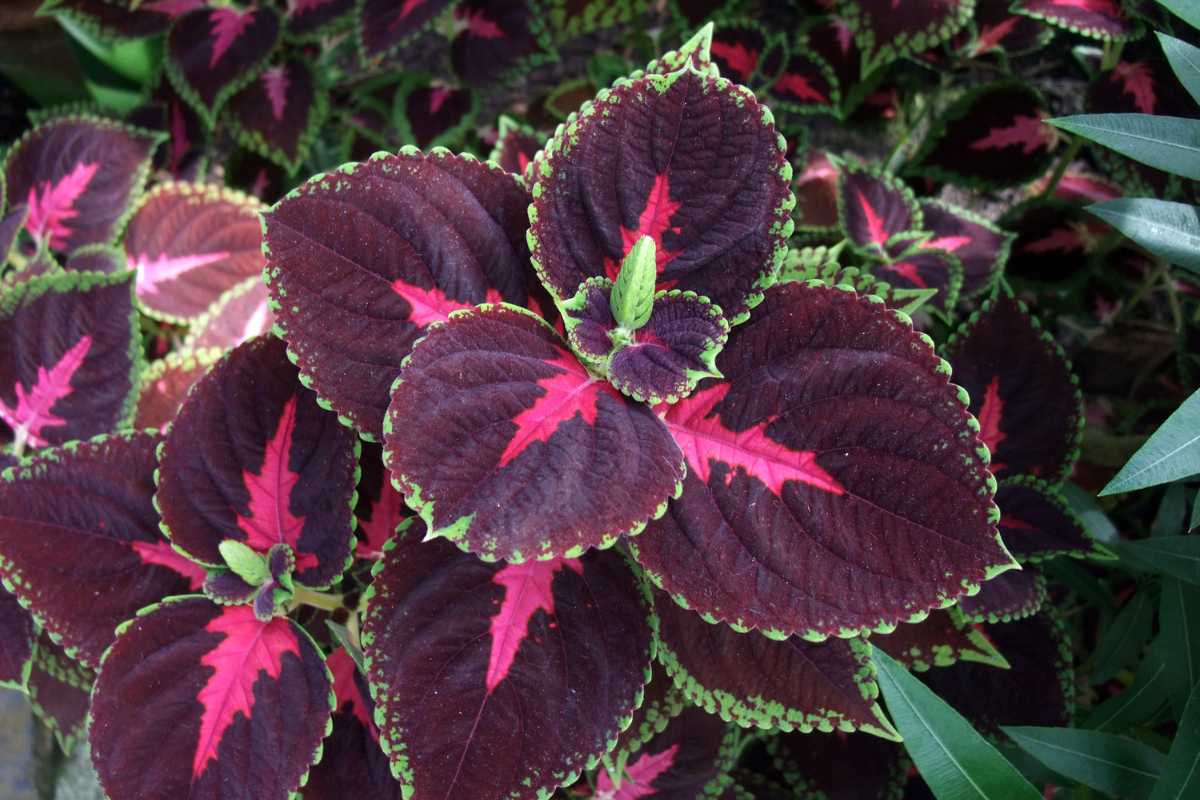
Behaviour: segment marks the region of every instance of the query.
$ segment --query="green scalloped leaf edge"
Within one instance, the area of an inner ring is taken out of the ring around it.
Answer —
[[[284,65],[293,60],[303,64],[311,76],[314,93],[313,103],[309,107],[304,128],[298,140],[296,157],[291,159],[276,145],[264,138],[260,132],[246,129],[236,114],[227,115],[226,122],[236,141],[243,147],[259,155],[284,169],[290,176],[298,173],[309,155],[311,147],[318,137],[329,112],[328,88],[323,77],[311,60],[297,55],[293,55],[284,60]]]

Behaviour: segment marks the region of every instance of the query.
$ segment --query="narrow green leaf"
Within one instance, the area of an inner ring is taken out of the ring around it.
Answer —
[[[1198,104],[1200,101],[1200,49],[1188,43],[1160,32],[1157,35],[1164,52],[1172,68],[1180,82]]]
[[[1187,513],[1186,502],[1186,489],[1183,484],[1175,483],[1168,486],[1164,494],[1157,512],[1151,526],[1151,535],[1156,537],[1180,535],[1183,531],[1184,521]]]
[[[271,576],[265,558],[241,541],[233,539],[224,539],[218,546],[219,551],[227,566],[237,575],[252,586],[260,586]]]
[[[1192,511],[1188,527],[1188,531],[1189,533],[1200,527],[1200,491],[1197,492],[1193,501]]]
[[[1200,120],[1178,117],[1128,113],[1080,115],[1046,120],[1052,125],[1090,140],[1140,162],[1164,171],[1194,180],[1200,180]]]
[[[1153,609],[1149,592],[1143,590],[1136,593],[1121,610],[1099,640],[1094,656],[1091,680],[1093,684],[1103,683],[1137,659],[1152,633]]]
[[[1189,536],[1157,537],[1135,541],[1123,542],[1112,547],[1123,562],[1134,569],[1160,574],[1173,576],[1193,584],[1200,584],[1200,535]]]
[[[1078,515],[1088,534],[1094,539],[1104,544],[1111,544],[1120,541],[1120,535],[1116,527],[1099,506],[1091,492],[1085,491],[1072,482],[1065,482],[1060,491],[1073,511]]]
[[[1152,253],[1170,262],[1193,271],[1200,271],[1200,209],[1193,205],[1145,198],[1122,198],[1088,206],[1088,210]]]
[[[1193,0],[1156,0],[1159,4],[1195,28],[1200,29],[1200,6]]]
[[[637,330],[647,323],[652,313],[657,273],[656,246],[653,238],[644,235],[633,246],[625,258],[610,296],[611,311],[618,324],[629,331]]]
[[[1162,777],[1150,796],[1150,800],[1186,800],[1200,796],[1200,684],[1192,691],[1177,730],[1175,740],[1168,755]]]
[[[1040,794],[1010,763],[959,714],[887,654],[872,644],[872,656],[878,672],[877,679],[891,717],[903,736],[906,749],[938,800],[1039,800]]]
[[[1121,736],[1088,730],[1060,728],[1015,726],[1002,728],[1016,743],[1052,770],[1076,782],[1113,796],[1140,799],[1150,795],[1166,761],[1163,754],[1144,744]]]
[[[1135,674],[1133,682],[1120,694],[1096,706],[1083,722],[1082,727],[1097,730],[1118,730],[1143,723],[1153,718],[1168,700],[1165,675],[1166,667],[1157,647],[1152,647]]]
[[[1163,579],[1160,603],[1159,622],[1160,631],[1159,638],[1166,667],[1165,675],[1168,695],[1172,705],[1177,713],[1181,713],[1194,686],[1200,683],[1200,587],[1169,577]]]
[[[1161,484],[1200,473],[1200,390],[1185,400],[1151,436],[1101,492],[1101,496],[1140,489]]]

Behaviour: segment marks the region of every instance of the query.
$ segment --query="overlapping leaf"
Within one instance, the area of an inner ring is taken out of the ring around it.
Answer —
[[[795,792],[795,797],[807,800],[844,800],[895,797],[907,780],[910,763],[902,746],[897,743],[863,733],[807,734],[793,732],[778,735],[769,741],[768,747],[781,776]]]
[[[890,285],[903,289],[930,289],[936,291],[928,305],[948,316],[952,313],[959,297],[964,280],[964,268],[961,261],[951,252],[922,245],[908,249],[882,263],[872,267],[872,271]]]
[[[365,443],[362,448],[360,463],[361,475],[358,486],[358,497],[355,515],[357,523],[356,536],[356,556],[363,558],[378,559],[382,554],[385,543],[395,534],[400,523],[410,515],[400,492],[391,484],[388,472],[382,461],[382,450],[377,444]]]
[[[198,350],[178,350],[170,353],[162,359],[151,363],[143,373],[134,422],[134,427],[141,429],[162,429],[173,420],[192,385],[220,359],[222,351],[215,347]]]
[[[925,671],[934,667],[948,667],[961,660],[974,661],[1002,667],[1007,664],[981,627],[972,624],[954,609],[932,611],[921,623],[898,625],[892,633],[871,635],[870,642],[914,671]]]
[[[306,157],[325,115],[327,103],[325,91],[311,65],[301,58],[291,57],[268,67],[230,99],[228,108],[229,120],[235,135],[242,144],[292,172],[297,170]]]
[[[1014,236],[983,217],[961,208],[936,200],[923,198],[919,202],[922,218],[922,227],[931,233],[930,238],[922,243],[923,247],[943,250],[953,254],[963,265],[962,298],[972,298],[991,288],[1002,273]]]
[[[37,640],[27,688],[30,704],[36,714],[54,733],[60,747],[69,754],[77,741],[83,737],[90,703],[90,695],[96,673],[71,659],[44,631]]]
[[[1013,5],[1014,11],[1071,31],[1094,38],[1109,41],[1133,38],[1141,32],[1140,26],[1126,11],[1118,0],[1017,0]]]
[[[357,7],[356,27],[362,51],[369,58],[376,58],[386,54],[402,45],[422,30],[440,14],[453,4],[450,0],[408,0],[398,3],[394,0],[362,0]]]
[[[402,141],[422,149],[443,145],[453,144],[471,127],[478,105],[478,97],[473,91],[417,77],[405,81],[397,92],[395,104],[398,114],[395,120],[399,128]]]
[[[529,0],[460,0],[455,7],[455,19],[463,26],[450,45],[450,59],[456,75],[469,86],[489,86],[501,81],[524,61],[540,49],[536,31],[539,8]]]
[[[815,52],[805,48],[790,53],[768,87],[767,94],[773,105],[792,112],[803,113],[836,111],[840,106],[842,98],[840,87],[833,69]]]
[[[193,324],[189,336],[185,342],[185,347],[192,350],[210,348],[229,349],[249,339],[271,330],[275,318],[269,307],[269,295],[261,277],[257,275],[246,279],[224,292]]]
[[[862,53],[862,70],[864,75],[900,57],[921,52],[949,39],[971,16],[974,6],[973,0],[854,0],[843,0],[837,5],[855,35],[855,40]]]
[[[1002,225],[1015,233],[1006,273],[1018,278],[1044,285],[1070,285],[1084,278],[1091,256],[1097,250],[1106,227],[1077,206],[1058,200],[1036,200],[1013,207],[1001,220]]]
[[[886,256],[896,246],[897,236],[922,229],[923,219],[921,210],[911,190],[898,178],[867,166],[851,162],[838,163],[837,202],[839,224],[852,246],[860,252],[877,258]]]
[[[0,686],[19,689],[25,687],[32,664],[36,634],[33,619],[20,603],[17,597],[6,590],[0,589]]]
[[[1007,547],[1021,561],[1037,561],[1059,555],[1086,556],[1104,555],[1105,551],[1092,538],[1079,518],[1058,492],[1050,488],[1045,482],[1026,476],[1007,479],[999,484],[995,501],[1001,507],[1000,531]]]
[[[488,160],[497,164],[508,172],[521,176],[525,175],[527,168],[546,140],[532,128],[503,115],[499,120],[497,140]]]
[[[972,622],[1006,623],[1027,618],[1041,610],[1047,598],[1046,580],[1036,568],[1028,566],[1019,571],[1010,571],[983,585],[976,595],[960,598],[959,608],[965,617]]]
[[[1011,13],[1012,0],[975,0],[974,27],[973,35],[964,51],[969,57],[974,58],[1000,51],[1010,55],[1020,55],[1043,46],[1052,35],[1052,30],[1038,20]]]
[[[304,377],[341,417],[370,438],[380,437],[391,386],[408,351],[429,323],[442,320],[453,310],[500,299],[520,304],[527,300],[528,251],[524,239],[528,194],[512,176],[475,160],[439,152],[426,156],[409,149],[311,179],[265,214],[265,246],[269,284],[279,326]]]
[[[329,31],[336,30],[351,22],[351,17],[356,5],[355,0],[292,0],[288,5],[285,23],[285,31],[291,37],[304,40],[318,37]]]

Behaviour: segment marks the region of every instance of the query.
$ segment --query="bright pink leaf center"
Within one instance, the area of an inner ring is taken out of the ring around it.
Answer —
[[[223,640],[201,659],[201,664],[214,670],[196,697],[203,707],[199,735],[193,765],[193,778],[200,777],[210,761],[217,759],[218,749],[224,734],[239,713],[249,720],[255,700],[254,685],[262,672],[273,679],[281,675],[283,654],[290,653],[299,656],[299,644],[286,618],[276,618],[267,623],[258,621],[249,605],[225,608],[222,613],[205,627],[206,632],[222,634]]]
[[[998,47],[1002,41],[1015,27],[1019,21],[1019,17],[1011,16],[996,25],[982,27],[975,41],[972,53],[974,57],[988,52]]]
[[[468,11],[461,16],[465,19],[468,33],[473,37],[488,39],[497,39],[505,37],[505,33],[497,23],[487,17],[484,9],[474,11]]]
[[[639,217],[637,229],[631,229],[621,226],[620,230],[623,249],[622,259],[629,254],[634,244],[644,236],[650,236],[656,244],[656,261],[657,269],[660,275],[666,265],[680,255],[680,251],[668,251],[664,246],[662,236],[669,231],[678,234],[681,228],[671,226],[671,219],[681,207],[683,203],[671,200],[668,176],[664,173],[656,176],[648,194],[646,203]],[[621,263],[612,259],[605,259],[606,276],[615,281],[619,274]],[[669,288],[675,281],[658,281],[658,289]]]
[[[175,279],[187,272],[228,258],[231,253],[224,251],[177,256],[162,254],[152,259],[147,253],[140,253],[135,259],[129,259],[129,267],[137,272],[137,293],[141,296],[157,294],[161,283]]]
[[[203,7],[205,0],[155,0],[141,4],[140,9],[157,12],[175,18],[189,11]]]
[[[41,240],[48,236],[50,246],[56,249],[64,248],[71,231],[65,223],[79,214],[74,205],[87,188],[99,167],[99,162],[80,162],[75,165],[71,171],[57,182],[43,181],[39,192],[36,184],[30,188],[27,200],[28,212],[26,227],[34,238]]]
[[[964,235],[957,236],[947,236],[929,240],[922,245],[925,249],[938,249],[953,253],[962,247],[971,243],[972,237]]]
[[[370,520],[359,520],[359,532],[355,555],[361,558],[376,559],[381,558],[384,544],[392,537],[398,524],[405,514],[405,508],[401,494],[385,479],[383,484],[380,498],[372,505]]]
[[[67,420],[52,413],[52,409],[57,402],[72,393],[71,380],[84,361],[92,343],[91,335],[84,335],[49,369],[39,365],[34,384],[28,393],[19,381],[15,386],[15,406],[10,406],[0,399],[0,417],[14,432],[23,431],[26,440],[32,447],[45,447],[48,443],[43,434],[46,428],[67,425]]]
[[[554,615],[553,578],[564,566],[582,575],[583,567],[578,559],[557,558],[546,561],[530,561],[505,566],[493,576],[493,582],[504,587],[504,596],[497,613],[492,617],[490,626],[491,646],[486,682],[487,690],[489,694],[507,677],[522,642],[527,638],[530,619],[540,609],[550,616]]]
[[[712,55],[725,61],[731,71],[735,71],[742,80],[748,78],[757,66],[759,56],[758,52],[750,50],[742,43],[729,43],[714,41],[710,46],[710,51]]]
[[[1024,155],[1030,155],[1043,148],[1049,149],[1056,143],[1056,135],[1052,128],[1044,124],[1040,117],[1032,115],[1016,115],[1008,126],[991,128],[987,136],[970,144],[970,149],[975,150],[1001,149],[1007,147],[1020,146]]]
[[[347,706],[350,706],[350,712],[366,728],[370,731],[373,738],[378,739],[378,731],[368,712],[368,707],[355,676],[357,668],[353,660],[343,648],[339,647],[331,653],[327,659],[327,665],[333,677],[333,688],[336,700],[336,706],[339,711],[345,711]]]
[[[980,408],[978,419],[980,426],[980,438],[994,457],[1000,444],[1007,438],[1007,434],[1002,431],[1000,425],[1003,413],[1004,403],[999,393],[999,376],[994,376],[985,389],[984,398]],[[991,468],[994,473],[1005,465],[993,461]]]
[[[628,774],[622,781],[619,789],[615,789],[607,770],[601,770],[597,778],[596,793],[594,800],[637,800],[657,794],[657,790],[651,787],[652,782],[668,771],[673,766],[679,747],[677,743],[660,753],[654,754],[645,753],[626,769]]]
[[[403,4],[401,7],[399,15],[393,20],[389,26],[389,30],[393,30],[401,24],[411,13],[424,4],[427,0],[404,0]]]
[[[825,104],[829,103],[828,98],[813,86],[809,78],[793,73],[786,73],[777,80],[773,88],[775,92],[789,94],[797,98]]]
[[[431,116],[437,114],[453,93],[451,89],[444,87],[435,87],[430,91],[429,98],[429,112]]]
[[[246,535],[245,544],[265,555],[272,545],[282,542],[290,545],[296,556],[296,571],[300,572],[318,564],[315,554],[299,551],[299,540],[304,524],[304,517],[294,515],[290,509],[290,501],[300,476],[290,468],[292,446],[296,422],[296,398],[292,397],[284,404],[275,433],[266,445],[263,462],[258,473],[243,470],[243,481],[250,495],[249,516],[238,516],[238,526]]]
[[[719,383],[669,407],[664,420],[685,457],[689,468],[703,482],[709,482],[712,461],[722,462],[732,467],[726,479],[731,481],[738,466],[762,482],[774,493],[781,494],[785,482],[797,481],[837,495],[845,494],[845,488],[830,474],[817,463],[817,452],[791,449],[769,438],[765,433],[771,419],[742,431],[736,432],[724,427],[713,409],[724,399],[730,388],[729,383]]]
[[[163,566],[187,578],[191,589],[200,590],[208,573],[204,568],[175,551],[167,542],[161,542],[130,541],[130,545],[144,564]]]
[[[921,288],[927,288],[927,282],[920,274],[916,265],[910,262],[900,262],[896,263],[885,264],[885,268],[899,275],[914,286]]]
[[[1125,94],[1131,95],[1138,110],[1147,114],[1153,114],[1156,104],[1156,98],[1153,80],[1149,65],[1143,62],[1120,62],[1113,69],[1113,75],[1122,81]]]
[[[867,226],[869,240],[881,246],[887,242],[889,235],[883,220],[862,191],[856,191],[857,198]]]
[[[1119,8],[1110,0],[1052,0],[1052,5],[1065,8],[1074,8],[1088,11],[1114,18],[1119,18],[1123,16]]]
[[[391,285],[392,290],[409,304],[411,308],[409,319],[413,324],[423,327],[435,322],[445,322],[453,311],[473,308],[474,304],[451,299],[440,289],[436,287],[425,289],[405,282],[401,279],[396,279]],[[504,300],[497,290],[488,288],[485,297],[485,303],[500,303]]]
[[[211,51],[209,69],[213,69],[223,56],[251,23],[254,17],[252,11],[241,12],[233,8],[222,7],[213,9],[210,13],[210,18],[212,22],[211,34],[214,38]]]
[[[268,69],[264,72],[262,78],[264,89],[272,108],[272,114],[276,120],[282,122],[287,103],[287,93],[290,82],[287,75],[285,65],[280,65]]]

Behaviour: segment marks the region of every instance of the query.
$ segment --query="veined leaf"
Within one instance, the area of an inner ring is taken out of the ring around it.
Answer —
[[[1015,768],[960,715],[883,651],[873,647],[873,659],[877,669],[877,678],[891,716],[904,738],[905,745],[918,770],[940,800],[972,800],[976,798],[1003,800],[1038,800],[1040,794]]]
[[[1200,683],[1200,587],[1174,578],[1163,578],[1161,585],[1160,614],[1159,619],[1160,632],[1159,638],[1165,651],[1170,657],[1164,660],[1168,694],[1175,710],[1181,712],[1186,704],[1191,690]]]
[[[1150,794],[1166,760],[1162,754],[1145,744],[1120,736],[1088,730],[1015,726],[1002,729],[1019,745],[1048,767],[1062,775],[1106,794],[1124,798],[1144,798]]]
[[[1101,683],[1111,678],[1120,670],[1135,660],[1150,637],[1153,620],[1153,608],[1150,601],[1150,593],[1144,590],[1136,593],[1121,610],[1100,639],[1094,654],[1092,684]]]
[[[1159,4],[1170,11],[1193,27],[1200,28],[1200,8],[1191,0],[1156,0]]]
[[[1149,166],[1193,180],[1200,179],[1200,121],[1179,117],[1124,113],[1118,114],[1081,115],[1047,120],[1052,125],[1085,138]]]
[[[1089,206],[1090,211],[1154,254],[1188,269],[1200,272],[1200,209],[1193,205],[1147,198],[1123,198]]]
[[[1135,569],[1161,574],[1173,576],[1193,584],[1200,584],[1200,536],[1176,536],[1172,537],[1159,537],[1131,542],[1123,542],[1114,547],[1120,558]]]
[[[1186,42],[1159,32],[1157,36],[1165,54],[1172,68],[1182,85],[1195,100],[1200,104],[1200,49]]]
[[[1200,390],[1190,396],[1155,432],[1101,491],[1100,496],[1146,488],[1200,473]]]
[[[1081,726],[1097,730],[1119,730],[1151,719],[1166,700],[1166,667],[1157,642],[1139,667],[1131,684],[1119,695],[1106,701],[1093,709],[1083,721]]]
[[[1167,758],[1167,762],[1160,780],[1150,796],[1150,800],[1181,800],[1194,796],[1200,788],[1200,683],[1193,690],[1178,726],[1176,737]]]

